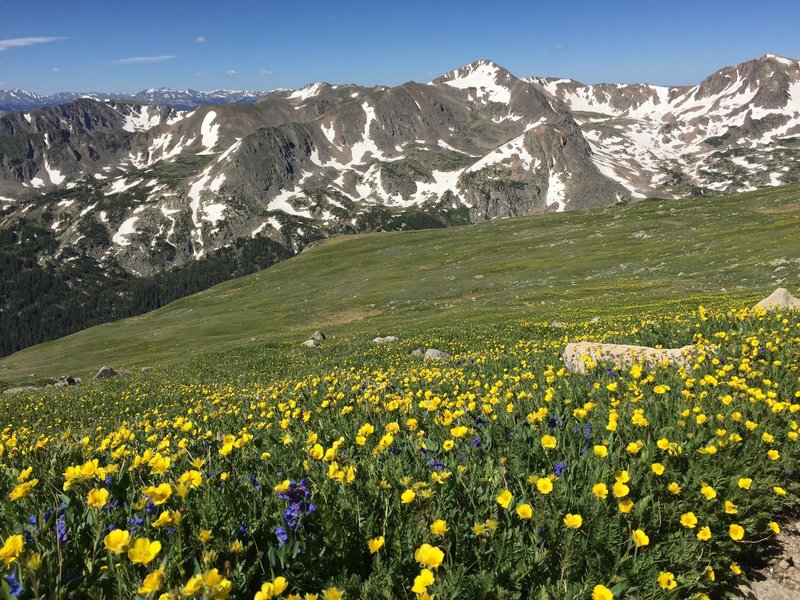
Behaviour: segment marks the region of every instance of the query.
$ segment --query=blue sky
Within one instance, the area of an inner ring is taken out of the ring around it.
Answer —
[[[480,2],[464,0],[382,2],[298,0],[294,2],[175,0],[125,2],[114,0],[8,0],[3,7],[0,22],[0,89],[21,88],[41,93],[61,91],[136,91],[150,87],[265,90],[283,87],[296,88],[313,81],[395,85],[409,80],[424,81],[478,59],[489,58],[520,76],[532,75],[570,77],[586,82],[646,82],[665,85],[694,84],[717,69],[771,53],[800,59],[800,0],[685,0],[664,1],[592,0]]]

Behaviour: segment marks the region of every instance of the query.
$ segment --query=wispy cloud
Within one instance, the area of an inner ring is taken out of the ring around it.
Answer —
[[[569,48],[567,44],[561,43],[557,43],[550,49],[554,52],[560,52],[568,49]]]
[[[154,63],[161,62],[177,58],[175,55],[160,55],[156,56],[144,56],[132,57],[108,61],[104,64],[131,64]]]
[[[230,77],[234,77],[240,73],[236,70],[232,69],[229,70],[227,70],[225,74]]]
[[[60,72],[60,68],[56,67],[54,67],[50,70],[55,73],[56,73]]]
[[[199,44],[205,43],[207,41],[205,37],[201,35],[196,37],[195,42]]]
[[[4,51],[10,48],[21,47],[58,41],[66,39],[66,38],[58,36],[51,36],[47,37],[28,37],[5,39],[0,40],[0,51]]]
[[[270,76],[274,74],[274,71],[270,69],[262,69],[259,73],[263,76]]]

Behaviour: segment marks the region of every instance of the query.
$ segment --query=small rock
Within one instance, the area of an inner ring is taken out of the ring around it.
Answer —
[[[562,328],[566,327],[566,325],[559,321],[555,320],[550,323],[551,328]]]
[[[589,321],[592,323],[597,323],[601,320],[599,316],[595,316]]]
[[[69,376],[61,376],[53,385],[56,387],[66,387],[71,386],[78,385],[82,383],[82,379],[80,378]]]
[[[94,379],[98,379],[116,377],[120,374],[111,367],[107,366],[103,366],[99,370],[94,377]]]
[[[421,357],[425,356],[425,349],[420,347],[421,348],[417,348],[410,353],[414,356]]]
[[[424,358],[425,361],[432,361],[436,360],[441,361],[446,361],[452,359],[451,355],[446,352],[436,349],[430,348],[425,351]]]
[[[317,347],[319,346],[319,342],[317,340],[313,339],[309,339],[304,342],[303,343],[304,346],[312,348]]]
[[[384,337],[377,337],[373,339],[373,342],[377,344],[384,344],[394,342],[398,340],[399,339],[395,336],[388,336]]]
[[[153,367],[151,366],[143,366],[145,367],[141,367],[140,370],[142,372],[153,370]]]
[[[316,342],[320,342],[326,339],[326,338],[325,334],[321,331],[317,330],[312,335],[310,339],[316,341]]]
[[[474,279],[479,280],[484,278],[484,275],[482,275],[478,274],[473,277]]]
[[[785,558],[784,558],[779,561],[778,566],[780,568],[784,570],[787,570],[792,566],[790,562]]]

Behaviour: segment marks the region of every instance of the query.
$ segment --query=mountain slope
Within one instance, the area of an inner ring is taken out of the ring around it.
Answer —
[[[329,239],[270,269],[220,285],[143,316],[98,326],[0,359],[0,380],[17,382],[61,375],[87,375],[106,363],[119,368],[180,362],[193,353],[226,348],[256,340],[262,344],[289,341],[298,344],[318,327],[328,334],[368,336],[400,334],[410,328],[435,327],[448,323],[519,317],[549,321],[604,314],[619,305],[642,306],[678,302],[714,304],[726,294],[755,301],[779,285],[797,287],[800,277],[800,187],[793,186],[717,199],[696,199],[640,203],[606,209],[527,217],[432,231],[386,233]]]
[[[576,116],[593,151],[594,161],[603,173],[621,183],[635,196],[683,196],[691,191],[708,194],[733,192],[800,180],[800,61],[768,54],[758,59],[719,70],[695,86],[665,88],[643,84],[627,85],[606,84],[590,85],[564,79],[529,78],[532,82],[566,104]]]

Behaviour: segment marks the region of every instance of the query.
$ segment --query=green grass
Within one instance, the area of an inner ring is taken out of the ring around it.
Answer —
[[[722,198],[643,202],[607,209],[494,221],[486,224],[425,231],[386,233],[332,239],[314,245],[296,257],[264,271],[220,285],[142,316],[95,327],[64,338],[32,347],[0,360],[0,381],[19,383],[68,374],[87,376],[105,363],[120,368],[175,364],[201,352],[222,350],[249,343],[299,343],[319,327],[329,335],[371,337],[445,326],[520,318],[569,321],[670,304],[694,306],[724,296],[729,300],[757,301],[779,285],[798,291],[798,262],[772,266],[776,259],[794,260],[800,258],[800,186],[788,186]]]

